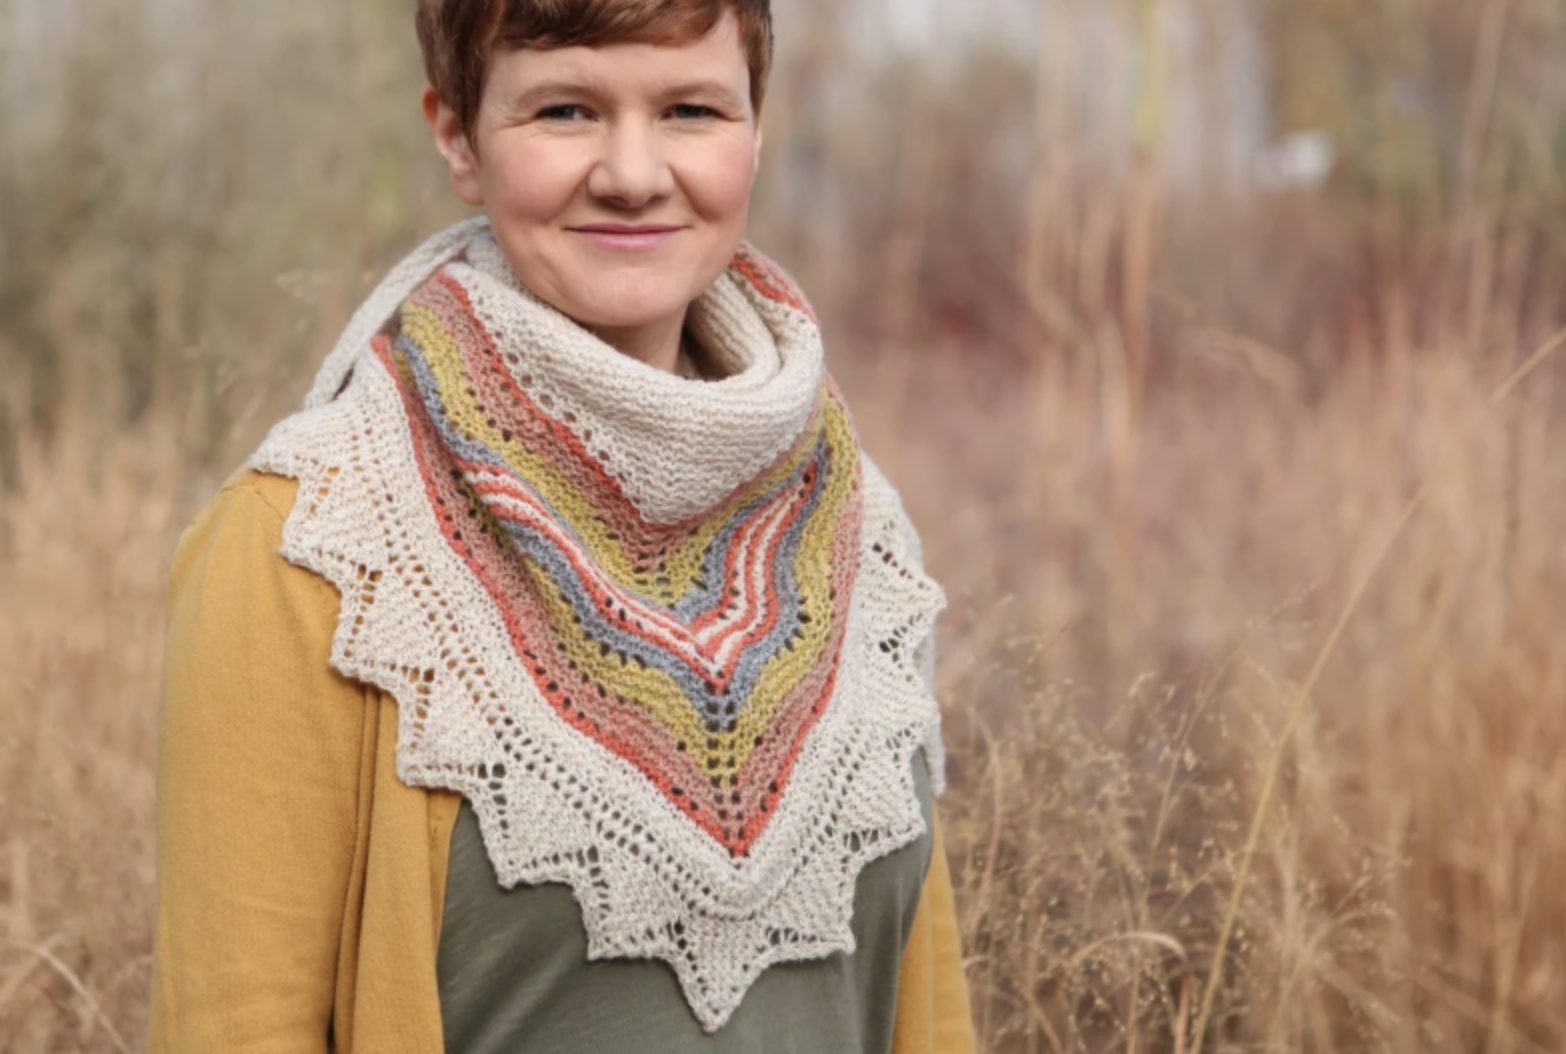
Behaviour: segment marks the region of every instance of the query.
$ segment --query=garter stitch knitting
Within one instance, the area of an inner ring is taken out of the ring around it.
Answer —
[[[925,832],[908,766],[922,744],[937,791],[943,782],[938,709],[929,684],[929,635],[945,596],[921,568],[916,538],[893,488],[860,450],[843,398],[826,372],[819,329],[801,294],[780,270],[748,246],[690,311],[690,330],[725,376],[708,382],[671,375],[620,354],[522,288],[482,219],[439,234],[395,270],[357,314],[319,374],[304,411],[279,424],[251,460],[254,467],[300,480],[299,498],[284,530],[283,556],[330,579],[342,597],[331,662],[343,674],[377,685],[399,701],[398,777],[410,785],[459,791],[471,802],[500,883],[569,883],[583,911],[590,958],[657,958],[669,963],[702,1027],[720,1029],[766,966],[854,950],[849,920],[859,870]]]

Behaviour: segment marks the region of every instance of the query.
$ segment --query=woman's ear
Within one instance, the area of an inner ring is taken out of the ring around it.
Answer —
[[[436,147],[448,167],[453,188],[461,199],[470,206],[480,207],[485,203],[477,158],[457,115],[433,87],[426,85],[421,98],[422,112],[434,138]]]

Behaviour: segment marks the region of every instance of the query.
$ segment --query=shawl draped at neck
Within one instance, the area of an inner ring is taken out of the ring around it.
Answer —
[[[726,376],[707,382],[670,375],[621,354],[520,286],[485,221],[477,219],[442,232],[398,266],[357,313],[319,373],[304,410],[279,424],[252,458],[253,467],[299,480],[299,497],[284,530],[284,557],[331,580],[342,596],[332,666],[391,695],[399,705],[398,777],[408,785],[459,791],[472,805],[500,884],[565,882],[582,907],[591,958],[658,958],[673,967],[692,1012],[709,1032],[721,1028],[766,966],[854,950],[849,922],[856,876],[867,863],[925,834],[911,773],[912,754],[922,745],[938,789],[943,767],[928,639],[945,595],[922,570],[917,538],[893,488],[860,449],[843,398],[825,370],[820,330],[801,294],[780,270],[748,246],[690,311],[689,328]]]

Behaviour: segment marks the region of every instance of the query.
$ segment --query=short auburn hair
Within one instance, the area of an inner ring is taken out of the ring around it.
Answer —
[[[417,0],[416,27],[428,81],[457,116],[463,130],[471,138],[487,78],[490,57],[496,49],[588,47],[622,43],[677,45],[701,39],[718,25],[726,9],[736,14],[741,42],[748,60],[753,107],[760,112],[771,67],[774,44],[770,0]]]

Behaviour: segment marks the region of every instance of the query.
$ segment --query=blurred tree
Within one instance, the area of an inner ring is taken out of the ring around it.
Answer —
[[[1275,124],[1280,132],[1322,129],[1331,133],[1340,150],[1339,188],[1355,197],[1391,196],[1408,208],[1410,219],[1433,220],[1462,209],[1467,198],[1501,195],[1513,206],[1526,199],[1559,201],[1566,108],[1561,58],[1566,46],[1566,9],[1556,0],[1267,0],[1260,6]]]

